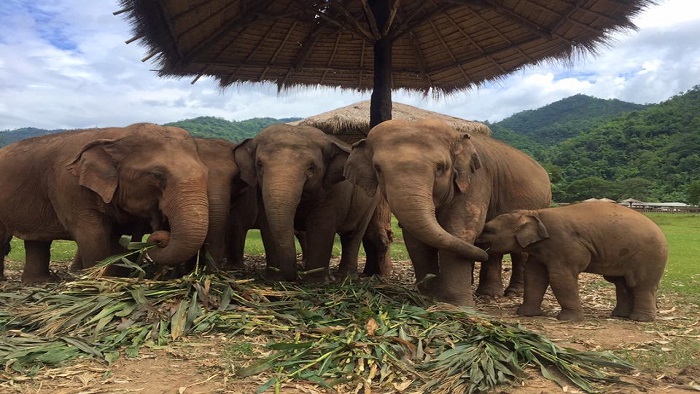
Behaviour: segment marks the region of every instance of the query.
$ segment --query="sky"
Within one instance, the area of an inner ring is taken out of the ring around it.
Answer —
[[[370,94],[326,88],[316,89],[296,89],[278,94],[273,84],[246,84],[221,90],[215,80],[203,78],[191,85],[192,78],[175,79],[158,77],[153,62],[141,62],[147,51],[136,43],[124,44],[132,35],[128,21],[111,13],[121,8],[116,0],[0,0],[0,131],[26,127],[57,129],[122,126],[138,122],[164,123],[201,116],[214,116],[238,121],[256,117],[307,117],[371,98]],[[633,20],[640,29],[616,34],[608,45],[599,48],[597,55],[576,59],[570,67],[555,62],[526,68],[497,82],[436,99],[416,93],[394,92],[394,101],[471,120],[496,122],[521,111],[534,109],[576,94],[583,94],[605,99],[615,99],[642,104],[659,103],[700,84],[700,0],[658,0],[658,4],[647,9]]]

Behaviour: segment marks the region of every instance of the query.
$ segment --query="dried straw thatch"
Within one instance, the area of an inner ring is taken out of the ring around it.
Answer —
[[[402,88],[436,94],[469,88],[544,60],[570,60],[577,55],[594,51],[595,47],[607,41],[614,31],[635,28],[630,18],[655,0],[432,0],[349,0],[345,1],[289,0],[167,0],[121,0],[123,9],[114,14],[124,13],[133,26],[134,37],[126,42],[141,40],[148,52],[143,61],[154,58],[159,66],[160,76],[213,76],[224,86],[241,82],[273,82],[280,89],[297,86],[335,86],[347,89],[370,90],[373,85],[375,43],[391,42],[390,83],[393,89]]]
[[[366,136],[370,129],[370,101],[363,101],[290,123],[296,125],[306,125],[318,128],[348,143],[353,143]],[[490,129],[484,124],[426,110],[416,107],[400,103],[393,103],[392,118],[409,121],[428,118],[435,118],[443,121],[459,131],[485,135],[490,135]]]

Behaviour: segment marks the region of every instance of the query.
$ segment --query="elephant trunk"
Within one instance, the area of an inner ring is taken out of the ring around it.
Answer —
[[[437,222],[431,190],[419,190],[413,184],[409,187],[387,188],[387,198],[391,210],[397,218],[403,229],[424,243],[440,250],[444,250],[477,261],[488,261],[488,254],[481,249],[449,233]]]
[[[294,238],[294,218],[300,201],[304,183],[304,179],[296,180],[292,177],[279,175],[272,179],[265,178],[262,183],[262,194],[267,220],[275,250],[272,255],[268,257],[268,265],[279,267],[283,280],[294,281],[297,275],[296,256],[296,248]]]
[[[203,185],[195,184],[187,185],[174,188],[175,190],[165,194],[161,204],[162,213],[168,218],[171,232],[169,241],[165,247],[152,249],[148,253],[149,257],[158,265],[165,265],[172,266],[182,264],[195,255],[201,247],[206,237],[209,223],[208,204],[206,189]]]

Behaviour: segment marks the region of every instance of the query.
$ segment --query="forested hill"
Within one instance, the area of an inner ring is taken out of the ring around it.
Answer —
[[[264,128],[277,123],[286,123],[302,119],[300,118],[286,118],[278,119],[266,117],[267,118],[253,118],[241,121],[229,121],[222,118],[207,116],[167,123],[166,125],[180,127],[188,131],[194,136],[208,138],[220,138],[229,140],[235,142],[239,142],[247,138],[253,137],[259,133]]]
[[[547,105],[538,109],[520,112],[490,126],[495,137],[534,154],[547,147],[591,130],[622,114],[642,109],[646,106],[613,99],[606,100],[578,94]]]
[[[689,194],[690,185],[695,182],[700,183],[700,85],[659,104],[637,106],[638,110],[621,111],[626,108],[634,108],[635,104],[617,102],[613,104],[622,112],[612,117],[609,112],[599,113],[589,112],[590,119],[580,115],[576,107],[568,107],[567,111],[575,114],[560,113],[557,117],[568,121],[546,125],[540,121],[539,133],[546,129],[546,134],[522,134],[509,130],[517,138],[506,141],[530,153],[549,170],[554,186],[554,197],[556,201],[565,202],[577,201],[592,197],[606,197],[615,199],[634,198],[647,201],[670,201],[693,202]],[[541,120],[547,112],[553,115],[552,107],[562,109],[561,103],[570,99],[566,99],[526,114]],[[494,138],[505,139],[498,131],[503,124],[513,125],[513,118],[527,113],[521,113],[494,125]],[[598,100],[581,96],[574,96],[583,103]],[[546,139],[545,135],[558,135],[564,140]],[[596,106],[586,106],[585,112]],[[599,100],[608,103],[614,100]],[[528,124],[537,124],[537,119]],[[572,130],[577,123],[580,127]]]
[[[295,121],[302,118],[285,118],[281,119],[269,118],[254,118],[241,121],[229,121],[222,118],[212,117],[197,117],[197,118],[182,120],[165,124],[183,128],[189,131],[192,135],[207,138],[221,138],[233,141],[238,142],[256,135],[264,128],[275,123],[283,123]],[[64,131],[60,129],[48,130],[29,127],[0,132],[0,147],[4,146],[16,141],[28,138]]]
[[[54,133],[59,132],[65,130],[58,129],[50,130],[40,129],[31,127],[22,128],[13,130],[9,130],[4,132],[0,132],[0,147],[23,139],[45,135]]]

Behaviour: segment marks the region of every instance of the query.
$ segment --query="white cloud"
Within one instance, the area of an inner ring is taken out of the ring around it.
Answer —
[[[0,5],[0,130],[29,126],[48,128],[77,128],[101,126],[120,126],[143,121],[162,123],[199,116],[217,116],[232,120],[240,120],[255,117],[274,117],[309,116],[370,98],[370,94],[326,88],[312,89],[296,89],[278,94],[275,86],[267,84],[231,86],[222,92],[215,81],[204,77],[191,86],[191,78],[175,79],[157,77],[151,62],[141,63],[146,51],[135,43],[124,45],[131,36],[129,23],[111,14],[120,8],[117,1],[47,0],[1,0]],[[600,48],[598,55],[576,60],[571,68],[557,63],[531,67],[474,90],[456,93],[439,99],[403,92],[395,92],[393,100],[468,119],[497,121],[520,111],[537,108],[577,93],[641,103],[660,102],[700,83],[700,15],[691,11],[697,0],[667,0],[639,15],[635,20],[641,30],[616,34],[612,46]]]

